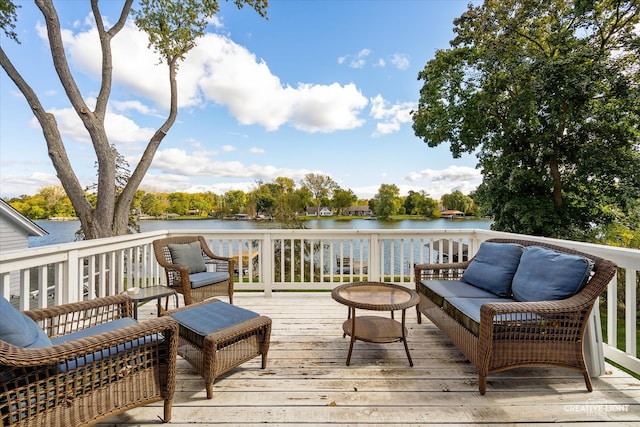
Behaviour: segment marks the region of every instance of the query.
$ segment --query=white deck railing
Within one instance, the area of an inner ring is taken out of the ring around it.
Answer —
[[[481,230],[272,230],[189,230],[149,232],[119,237],[47,246],[0,254],[0,293],[23,310],[35,307],[42,307],[120,293],[130,286],[147,286],[166,283],[163,270],[156,262],[152,247],[153,240],[174,235],[204,235],[213,251],[218,254],[236,258],[236,291],[262,291],[268,297],[273,291],[296,290],[331,290],[337,283],[365,280],[401,283],[413,288],[413,263],[443,262],[447,255],[460,259],[474,254],[482,241],[495,237],[510,237],[551,242],[612,260],[619,266],[619,275],[624,275],[625,288],[625,319],[618,318],[617,278],[610,283],[606,296],[607,323],[605,327],[604,356],[636,373],[640,373],[640,361],[637,357],[637,317],[636,296],[640,266],[640,250],[629,249]],[[619,320],[624,320],[625,346],[619,350],[617,335]],[[443,241],[443,251],[436,250]]]

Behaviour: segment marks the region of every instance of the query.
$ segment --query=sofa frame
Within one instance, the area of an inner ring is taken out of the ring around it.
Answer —
[[[415,264],[415,278],[416,290],[420,296],[418,308],[418,323],[422,323],[421,314],[427,316],[457,347],[478,370],[478,386],[480,394],[485,395],[488,375],[502,371],[520,367],[545,366],[568,368],[582,373],[588,392],[593,390],[584,356],[583,343],[590,314],[596,300],[616,274],[616,265],[612,262],[593,255],[551,244],[534,241],[511,239],[490,239],[489,242],[504,243],[515,243],[525,246],[540,246],[566,253],[580,255],[593,261],[593,272],[588,281],[578,293],[564,300],[529,302],[517,302],[511,301],[486,303],[481,306],[479,330],[477,336],[426,295],[421,282],[425,280],[459,280],[474,258],[463,262],[436,264]],[[522,322],[517,319],[544,319],[536,322]]]

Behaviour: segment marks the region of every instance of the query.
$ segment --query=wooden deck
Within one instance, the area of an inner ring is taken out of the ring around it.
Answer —
[[[273,327],[267,370],[260,369],[260,359],[255,359],[215,380],[213,400],[206,400],[203,381],[183,359],[178,360],[178,377],[171,426],[216,425],[256,426],[265,424],[293,426],[352,425],[481,425],[485,426],[522,424],[601,425],[609,422],[611,426],[640,425],[640,381],[609,365],[605,376],[593,379],[594,392],[587,392],[581,374],[562,369],[535,368],[514,370],[489,377],[487,394],[482,397],[478,392],[476,371],[437,328],[427,321],[418,326],[414,309],[408,312],[408,340],[415,367],[409,367],[402,343],[382,344],[356,342],[350,367],[345,365],[349,341],[342,337],[341,326],[347,315],[347,308],[334,301],[328,292],[311,293],[276,293],[269,298],[257,293],[235,293],[234,304],[272,317]],[[115,416],[101,425],[140,425],[159,424],[163,406],[161,402]],[[156,315],[153,303],[140,307],[140,317]]]

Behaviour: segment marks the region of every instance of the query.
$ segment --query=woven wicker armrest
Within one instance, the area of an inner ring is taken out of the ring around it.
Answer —
[[[121,294],[104,297],[86,301],[82,301],[44,308],[39,308],[23,312],[35,321],[45,325],[45,329],[50,337],[60,335],[82,329],[90,326],[125,317],[131,317],[133,312],[131,299],[127,295]],[[66,332],[56,333],[50,333],[50,329],[55,326],[57,329]],[[66,331],[63,326],[67,328]]]
[[[234,260],[231,258],[220,257],[210,258],[205,257],[205,264],[211,264],[216,266],[215,271],[223,271],[232,272],[234,268]]]
[[[469,265],[471,260],[461,262],[445,263],[415,264],[414,268],[416,282],[423,280],[432,280],[436,279],[455,280],[461,278],[464,271]]]
[[[87,355],[91,355],[99,351],[112,349],[120,344],[131,342],[138,339],[153,336],[162,337],[162,341],[169,340],[175,340],[178,332],[178,325],[176,321],[170,318],[157,318],[115,330],[114,330],[47,347],[33,348],[27,348],[17,347],[0,340],[0,365],[16,367],[36,367],[42,365],[57,365],[69,360],[77,359]]]

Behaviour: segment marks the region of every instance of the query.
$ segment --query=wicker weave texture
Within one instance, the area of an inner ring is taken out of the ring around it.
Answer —
[[[587,257],[594,262],[593,273],[584,287],[576,294],[565,300],[532,302],[491,302],[481,306],[479,334],[473,334],[440,307],[420,292],[420,281],[425,280],[459,280],[472,260],[458,263],[440,264],[420,264],[415,266],[416,289],[422,297],[418,307],[418,321],[422,321],[419,315],[424,314],[443,331],[475,366],[479,374],[479,389],[482,395],[486,390],[486,378],[489,374],[513,368],[531,366],[552,366],[568,368],[583,373],[587,390],[593,390],[583,353],[583,342],[589,316],[596,300],[605,289],[616,273],[616,266],[612,262],[593,255],[554,245],[533,241],[513,239],[492,239],[488,241],[499,243],[516,243],[525,246],[541,246],[567,253]],[[537,319],[537,321],[523,321],[523,319]]]
[[[188,361],[204,379],[208,400],[213,397],[212,386],[217,377],[258,356],[262,356],[262,369],[267,367],[267,356],[270,344],[270,340],[272,320],[265,316],[259,316],[204,336],[193,336],[193,331],[180,326],[178,354]],[[195,306],[191,305],[164,313],[170,314],[180,310],[187,310]],[[195,305],[207,304],[216,300],[209,300]]]
[[[153,243],[154,251],[157,262],[164,268],[167,281],[167,286],[174,288],[178,293],[183,294],[185,305],[188,305],[218,296],[229,296],[229,303],[233,303],[234,279],[234,262],[233,258],[222,257],[214,254],[208,246],[203,236],[177,236],[155,240]],[[201,247],[203,256],[206,264],[215,266],[215,271],[224,272],[229,272],[230,277],[229,280],[200,287],[193,289],[189,279],[189,269],[187,265],[174,264],[168,246],[170,244],[187,244],[199,241]]]
[[[3,425],[38,426],[71,426],[91,425],[130,409],[158,401],[164,401],[164,421],[170,421],[175,384],[178,324],[171,318],[158,318],[116,330],[43,348],[19,348],[0,340],[0,364],[2,371],[0,387],[0,409]],[[24,312],[41,324],[50,337],[63,335],[105,322],[131,315],[131,300],[125,294]],[[99,351],[101,358],[94,357]]]

